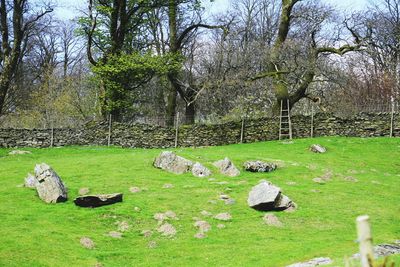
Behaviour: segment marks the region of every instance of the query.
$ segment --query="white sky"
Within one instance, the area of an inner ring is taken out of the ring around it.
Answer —
[[[84,9],[86,6],[87,0],[54,0],[54,1],[58,7],[56,9],[56,15],[62,19],[71,19],[79,15],[79,10]],[[326,2],[334,5],[341,9],[349,11],[362,9],[366,7],[368,3],[380,2],[378,0],[321,0],[322,2]],[[211,13],[217,13],[226,10],[230,4],[237,0],[215,0],[211,3],[210,0],[203,0],[204,4],[208,10],[209,7]]]

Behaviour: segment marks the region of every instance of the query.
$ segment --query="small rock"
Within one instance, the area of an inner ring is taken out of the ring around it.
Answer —
[[[230,196],[225,194],[221,194],[219,198],[222,200],[230,199]]]
[[[150,230],[143,230],[141,233],[144,237],[148,238],[152,236],[152,231]]]
[[[224,213],[220,213],[213,217],[215,218],[215,219],[223,221],[228,221],[232,219],[232,218],[231,214],[230,214],[226,212]]]
[[[291,186],[296,185],[297,185],[297,183],[292,181],[287,182],[286,184]]]
[[[263,217],[263,221],[268,225],[276,227],[283,227],[283,225],[277,217],[273,214],[267,214]]]
[[[160,153],[160,154],[155,160],[153,164],[155,167],[177,174],[182,174],[187,172],[191,170],[193,163],[190,161],[182,157],[178,156],[174,153],[170,151],[164,151]]]
[[[12,151],[11,151],[7,154],[12,155],[20,155],[29,154],[33,154],[29,151],[19,150],[14,150]]]
[[[36,188],[36,185],[37,181],[35,177],[35,176],[30,173],[29,172],[26,178],[25,177],[24,187],[31,188]]]
[[[122,233],[120,232],[115,231],[111,231],[107,234],[111,237],[116,238],[120,238],[122,237]]]
[[[351,176],[348,176],[344,178],[345,181],[354,182],[358,182],[358,179],[355,178]]]
[[[85,195],[87,195],[89,192],[89,188],[85,188],[87,187],[83,188],[79,189],[79,190],[78,194],[82,196]]]
[[[312,267],[324,265],[328,265],[333,263],[333,262],[330,258],[326,258],[320,257],[319,258],[315,258],[309,261],[300,263],[296,263],[285,267]]]
[[[224,224],[218,224],[217,227],[218,229],[222,229],[226,227]]]
[[[168,210],[170,211],[167,211],[164,213],[166,217],[171,219],[178,220],[178,218],[175,212]]]
[[[149,248],[153,249],[157,247],[158,246],[156,242],[157,241],[149,241],[148,246]]]
[[[138,207],[134,207],[134,211],[136,212],[140,212],[142,210]]]
[[[141,192],[141,189],[138,187],[130,187],[129,190],[131,193],[137,193]]]
[[[274,210],[280,211],[290,209],[288,208],[292,208],[292,210],[295,210],[296,206],[296,205],[290,198],[285,195],[281,194],[281,197],[275,202],[275,206]]]
[[[115,223],[118,225],[118,230],[121,232],[123,232],[128,230],[130,226],[129,226],[128,222],[124,221],[119,222]]]
[[[274,171],[277,167],[275,163],[269,163],[256,160],[258,161],[249,161],[245,162],[243,166],[246,171],[255,172],[270,172]]]
[[[326,183],[325,180],[321,179],[323,178],[316,177],[316,178],[311,179],[316,183],[321,184],[325,184]]]
[[[192,173],[194,176],[202,178],[202,177],[206,177],[211,175],[211,171],[207,168],[198,162],[197,162],[193,165],[192,169]]]
[[[158,213],[154,214],[153,218],[156,220],[161,222],[167,219],[167,216],[163,213]]]
[[[317,144],[314,144],[310,146],[310,151],[311,151],[315,153],[324,153],[326,152],[326,148],[321,145]]]
[[[210,229],[211,231],[211,225],[206,221],[205,221],[199,220],[201,221],[196,221],[194,224],[195,227],[198,228],[201,233],[208,232]]]
[[[231,161],[227,158],[224,159],[213,163],[213,165],[217,167],[222,174],[232,177],[240,175],[240,172]]]
[[[233,205],[237,202],[233,199],[227,199],[223,201],[226,203],[224,204],[229,205]]]
[[[87,237],[82,237],[80,240],[80,244],[84,247],[88,249],[93,249],[95,246],[94,242],[89,238]]]
[[[163,236],[172,237],[176,235],[176,230],[172,225],[168,223],[164,223],[157,229]]]
[[[198,232],[200,233],[197,233],[193,236],[198,239],[202,239],[206,237],[206,235],[202,232]]]
[[[162,188],[167,189],[173,188],[175,186],[172,184],[167,184],[169,183],[165,184],[164,184]]]
[[[199,213],[203,216],[207,216],[206,217],[212,216],[212,213],[204,210]]]

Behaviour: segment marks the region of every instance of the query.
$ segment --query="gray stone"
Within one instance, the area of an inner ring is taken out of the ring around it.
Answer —
[[[115,193],[113,194],[92,195],[89,195],[77,197],[74,201],[75,205],[82,207],[86,207],[93,208],[116,203],[121,202],[123,198],[123,194],[121,193]]]
[[[122,233],[120,232],[115,231],[111,231],[107,234],[111,237],[116,238],[120,238],[122,237]]]
[[[281,194],[281,197],[276,201],[274,210],[280,211],[289,209],[290,207],[292,211],[296,209],[296,205],[290,198],[285,195]]]
[[[213,163],[213,165],[217,167],[221,173],[227,176],[234,177],[240,175],[240,172],[235,166],[229,159],[230,158],[226,158],[224,159]]]
[[[191,170],[193,163],[190,161],[182,157],[178,156],[174,153],[170,151],[162,151],[159,156],[155,159],[154,164],[155,167],[177,174],[182,174],[187,172]]]
[[[211,175],[211,171],[207,168],[198,162],[197,162],[193,165],[192,170],[192,174],[197,177],[207,177]]]
[[[153,249],[157,247],[158,245],[156,241],[149,241],[148,246],[150,249]]]
[[[206,217],[212,216],[212,213],[205,210],[204,210],[199,213],[203,216],[207,216]]]
[[[206,237],[206,236],[203,232],[199,232],[195,234],[194,237],[198,239],[202,239]]]
[[[277,167],[277,165],[273,163],[269,163],[261,161],[248,161],[244,163],[244,166],[243,166],[246,171],[255,172],[270,172],[274,171]]]
[[[157,229],[160,234],[161,232],[161,235],[169,237],[172,237],[176,235],[176,230],[174,226],[168,223],[164,223]]]
[[[390,256],[391,255],[400,254],[400,244],[380,244],[375,246],[374,245],[373,251],[374,249],[374,254],[375,258],[382,257]],[[359,253],[357,253],[353,255],[354,258],[358,258],[360,257]]]
[[[116,222],[118,229],[118,231],[123,232],[127,231],[130,227],[129,223],[125,221],[119,221],[121,222]]]
[[[37,192],[40,198],[47,203],[52,203],[65,202],[67,199],[67,190],[61,179],[57,174],[51,167],[44,163],[36,165],[34,171],[35,171],[36,187]]]
[[[18,150],[14,150],[12,151],[11,151],[7,154],[12,155],[18,155],[31,154],[31,153],[30,151]]]
[[[84,247],[88,249],[93,249],[95,246],[94,242],[89,238],[87,237],[82,237],[80,240],[80,244]]]
[[[326,152],[326,148],[321,145],[317,144],[314,144],[310,146],[310,151],[311,151],[315,153],[324,153]]]
[[[283,225],[281,221],[273,214],[266,214],[265,216],[264,214],[263,220],[267,225],[277,227],[283,227]]]
[[[25,179],[24,183],[24,187],[31,188],[36,188],[36,185],[37,181],[35,177],[35,176],[30,173],[28,173],[27,177]]]
[[[141,189],[138,187],[130,187],[129,190],[131,193],[137,193],[141,192]]]
[[[207,221],[199,220],[201,221],[196,221],[194,224],[194,226],[201,232],[199,233],[209,232],[207,231],[211,230],[211,226]]]
[[[213,217],[215,218],[215,219],[223,221],[228,221],[232,219],[232,218],[231,214],[230,214],[226,212],[224,213],[220,213]]]
[[[168,184],[164,184],[162,188],[165,189],[169,189],[174,188],[174,185],[172,184],[166,183]]]
[[[281,192],[280,188],[275,186],[271,183],[265,181],[253,187],[249,194],[247,202],[250,207],[256,209],[256,210],[269,211],[274,209],[276,205],[276,201],[281,199]]]
[[[152,236],[153,232],[150,230],[144,230],[140,233],[145,237],[148,238]]]
[[[285,266],[288,267],[312,267],[326,265],[332,264],[333,262],[330,258],[318,257],[320,258],[315,258],[309,261],[300,263],[296,263],[291,265]]]

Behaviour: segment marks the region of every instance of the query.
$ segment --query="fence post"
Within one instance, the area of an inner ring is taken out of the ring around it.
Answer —
[[[107,146],[109,147],[111,144],[111,139],[112,123],[112,115],[110,112],[109,116],[109,120],[108,135],[108,139]]]
[[[372,267],[374,258],[372,243],[372,238],[368,215],[365,215],[357,217],[356,221],[357,227],[358,238],[360,253],[361,266],[364,267]]]
[[[50,143],[50,147],[52,148],[54,144],[54,124],[52,121],[51,126],[51,132]]]
[[[313,138],[314,134],[314,107],[311,103],[311,124],[310,137]]]
[[[390,128],[390,137],[393,137],[394,120],[395,105],[393,100],[392,105],[391,115]]]
[[[241,143],[243,143],[244,135],[244,131],[245,119],[246,118],[242,117],[241,129],[240,142]]]
[[[176,117],[176,122],[175,129],[176,127],[175,134],[175,148],[177,148],[178,144],[178,140],[179,124],[179,112],[177,112]]]

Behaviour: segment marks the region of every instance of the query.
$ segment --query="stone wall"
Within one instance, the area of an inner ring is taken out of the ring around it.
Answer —
[[[108,123],[86,125],[86,127],[77,129],[27,129],[0,129],[0,147],[49,147],[53,142],[53,146],[78,145],[108,145]],[[350,118],[342,118],[323,113],[314,116],[314,136],[355,136],[360,137],[389,136],[390,130],[390,114],[386,113],[373,114],[369,113],[362,113]],[[128,124],[114,123],[112,129],[111,144],[124,147],[159,148],[173,147],[175,142],[175,129],[166,127],[138,124]],[[216,125],[200,125],[183,126],[179,127],[178,146],[208,146],[240,143],[242,121],[237,121]],[[245,120],[243,142],[250,142],[272,140],[278,139],[279,123],[279,118],[263,118],[259,119]],[[292,116],[293,138],[309,137],[311,129],[311,118],[307,116]],[[394,136],[400,136],[400,123],[399,114],[395,114],[394,127]]]

